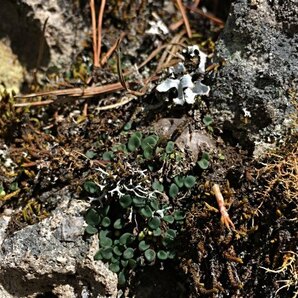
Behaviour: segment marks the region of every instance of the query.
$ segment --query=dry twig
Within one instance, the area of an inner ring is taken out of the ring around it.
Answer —
[[[187,33],[188,37],[191,38],[192,36],[191,28],[189,22],[184,6],[182,2],[182,0],[176,0],[177,4],[182,15],[185,26]]]
[[[220,190],[220,188],[218,184],[214,184],[212,188],[212,190],[216,198],[217,202],[221,215],[221,221],[230,231],[230,225],[234,231],[235,229],[235,227],[231,219],[230,218],[224,203],[224,199]]]

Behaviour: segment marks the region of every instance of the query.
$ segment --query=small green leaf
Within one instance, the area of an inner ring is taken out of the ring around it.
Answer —
[[[130,207],[132,203],[132,199],[130,195],[126,195],[122,196],[119,200],[119,204],[120,204],[122,208],[126,208]]]
[[[185,217],[185,213],[179,210],[176,210],[174,213],[174,218],[176,221],[180,221],[184,219]]]
[[[18,184],[18,182],[14,181],[16,182],[12,182],[9,186],[9,189],[12,191],[17,191],[15,190],[19,189]]]
[[[146,204],[145,198],[137,197],[133,197],[133,203],[135,207],[140,208],[145,206]]]
[[[128,262],[129,267],[132,269],[134,269],[135,268],[137,264],[136,260],[132,259],[129,259]]]
[[[89,150],[85,153],[85,156],[90,159],[94,158],[97,154],[93,151]]]
[[[159,217],[155,216],[151,218],[148,222],[148,226],[153,230],[157,229],[160,225],[161,222]]]
[[[180,176],[176,176],[174,179],[174,181],[179,188],[183,187],[184,183],[184,177]]]
[[[126,249],[123,253],[123,258],[127,260],[128,259],[129,259],[133,258],[134,254],[134,249],[129,247],[129,248]]]
[[[168,243],[173,242],[176,236],[176,230],[170,229],[169,229],[165,232],[164,236],[164,240]]]
[[[205,115],[203,119],[203,123],[207,126],[209,126],[213,123],[213,119],[212,119],[211,115],[207,114],[208,115]]]
[[[128,144],[127,146],[129,151],[133,152],[134,151],[138,148],[140,147],[141,143],[140,137],[139,139],[134,133],[129,139]]]
[[[99,233],[99,239],[103,239],[108,237],[107,236],[110,232],[107,230],[101,230]]]
[[[186,176],[184,180],[184,183],[185,187],[190,188],[191,188],[195,185],[196,181],[196,178],[194,176],[190,175],[188,176]]]
[[[94,234],[98,233],[98,229],[90,225],[89,225],[85,228],[85,232],[90,235],[94,235]]]
[[[140,214],[147,218],[148,218],[152,217],[152,211],[150,207],[148,206],[143,207],[145,208],[140,209]]]
[[[155,180],[152,185],[152,187],[155,191],[156,190],[160,192],[163,192],[164,191],[164,187],[163,184],[162,184],[157,180]]]
[[[92,181],[85,181],[84,186],[85,191],[90,192],[88,193],[92,194],[96,193],[99,189],[97,185]]]
[[[163,218],[163,220],[167,222],[168,223],[172,224],[174,221],[174,217],[171,215],[165,215]]]
[[[151,199],[150,204],[150,205],[153,209],[153,210],[157,211],[155,210],[159,210],[159,203],[157,199]]]
[[[114,254],[118,256],[121,256],[122,255],[122,251],[120,250],[119,246],[114,246],[113,249]]]
[[[108,237],[105,237],[100,239],[100,243],[101,247],[107,247],[105,248],[110,247],[114,244],[113,243],[112,239]]]
[[[168,259],[174,259],[176,255],[177,254],[173,251],[169,251],[168,254]]]
[[[138,131],[134,133],[139,139],[142,139],[142,133]]]
[[[169,141],[167,144],[166,149],[166,153],[170,154],[174,151],[174,147],[175,143],[173,141]]]
[[[161,235],[161,230],[162,229],[158,228],[154,230],[153,231],[153,236],[157,237]]]
[[[85,216],[85,220],[87,223],[87,224],[92,226],[95,227],[98,225],[99,225],[101,219],[100,216],[96,210],[92,208],[90,208],[87,212]]]
[[[108,205],[101,210],[103,211],[101,211],[104,216],[107,216],[109,212],[110,208],[110,205]]]
[[[126,131],[130,130],[132,126],[132,122],[127,122],[124,126],[123,128],[125,132]]]
[[[120,267],[119,262],[117,263],[111,263],[109,266],[109,268],[112,272],[117,273],[120,271]]]
[[[142,251],[142,252],[146,250],[151,246],[148,244],[143,240],[141,241],[140,241],[138,246],[140,251]]]
[[[113,251],[111,247],[109,247],[102,249],[101,252],[102,255],[105,260],[108,260],[112,258],[113,256]]]
[[[152,135],[150,136],[149,136],[143,139],[141,143],[141,146],[144,151],[148,148],[149,148],[153,149],[156,145],[158,140],[158,137],[156,135]]]
[[[144,150],[143,154],[146,159],[152,159],[153,157],[153,149],[149,147],[148,147],[145,149]]]
[[[105,152],[104,152],[102,156],[103,160],[108,161],[112,161],[114,157],[114,153],[111,151],[107,151]]]
[[[101,225],[106,228],[110,226],[111,222],[111,221],[108,217],[104,217],[102,220]]]
[[[123,268],[124,267],[125,268],[128,264],[128,260],[121,260],[121,264]]]
[[[202,159],[205,159],[209,161],[209,154],[207,152],[203,152],[202,155]]]
[[[175,198],[177,195],[179,190],[176,184],[172,183],[170,186],[169,192],[169,196],[172,198]]]
[[[157,252],[157,255],[158,259],[162,260],[162,261],[167,259],[168,257],[168,252],[164,251],[165,250],[161,250]]]
[[[98,252],[97,250],[97,252],[94,256],[94,260],[102,260],[103,258],[101,251],[100,249]]]
[[[123,271],[121,271],[118,275],[118,283],[119,285],[123,285],[127,282],[126,281],[125,275]]]
[[[149,249],[147,250],[146,250],[144,254],[147,261],[149,262],[153,262],[155,260],[156,256],[156,254],[154,250],[153,249]]]
[[[197,162],[199,166],[202,170],[206,170],[207,169],[209,165],[209,161],[206,159],[201,159],[201,160]]]
[[[134,240],[134,236],[130,233],[124,233],[119,239],[120,244],[124,245],[128,245],[132,243]]]
[[[114,222],[113,227],[118,230],[119,230],[123,228],[123,224],[122,219],[118,219]]]

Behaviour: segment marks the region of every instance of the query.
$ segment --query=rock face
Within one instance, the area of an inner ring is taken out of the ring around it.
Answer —
[[[1,238],[0,263],[0,297],[36,297],[40,294],[53,295],[57,297],[117,297],[117,276],[106,268],[102,262],[93,260],[94,255],[98,248],[98,238],[94,237],[90,240],[83,239],[85,225],[83,215],[90,204],[71,198],[66,189],[55,194],[57,206],[50,217],[38,223],[24,228],[9,236],[3,236],[3,231],[0,231]],[[9,214],[0,219],[1,229],[5,229],[7,225],[9,216]]]
[[[238,143],[252,154],[262,155],[261,147],[268,147],[282,141],[288,130],[292,128],[292,115],[295,111],[293,104],[294,99],[290,94],[298,88],[297,80],[298,66],[298,2],[294,0],[281,1],[269,0],[237,0],[232,4],[230,12],[223,34],[217,44],[216,60],[225,59],[226,65],[219,70],[212,87],[211,106],[212,111],[218,121],[219,128],[223,129],[223,137],[234,145]]]
[[[82,41],[86,39],[89,26],[86,25],[78,7],[74,6],[79,2],[69,0],[65,1],[57,0],[42,1],[28,0],[2,0],[0,14],[0,40],[4,39],[18,58],[21,64],[28,70],[35,68],[37,66],[42,66],[47,67],[53,65],[61,66],[66,65],[72,62],[75,54],[83,46]],[[42,57],[38,58],[43,43]],[[42,30],[45,25],[45,31]]]

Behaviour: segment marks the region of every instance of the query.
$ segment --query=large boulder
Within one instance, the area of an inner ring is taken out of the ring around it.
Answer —
[[[117,297],[117,276],[113,273],[100,261],[94,261],[94,256],[98,248],[98,236],[90,239],[84,239],[84,231],[85,223],[83,215],[89,206],[87,202],[74,199],[67,190],[67,188],[57,192],[52,192],[47,201],[57,203],[57,207],[49,217],[36,224],[28,226],[11,234],[5,234],[10,218],[9,211],[0,218],[1,227],[0,232],[0,297],[36,297],[36,295],[48,295],[52,294],[58,297]]]
[[[218,122],[218,126],[223,132],[223,136],[226,140],[234,145],[239,144],[257,157],[263,154],[264,148],[273,147],[277,144],[284,141],[286,135],[293,126],[294,100],[295,89],[297,92],[298,54],[298,4],[297,0],[278,1],[266,0],[260,1],[236,0],[232,5],[228,19],[222,35],[217,43],[216,61],[225,60],[225,66],[219,70],[215,78],[213,86],[210,106],[213,113]]]

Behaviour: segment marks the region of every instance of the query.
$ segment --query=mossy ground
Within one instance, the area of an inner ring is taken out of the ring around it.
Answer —
[[[163,168],[165,176],[169,174],[169,180],[176,173],[187,173],[196,177],[196,185],[182,200],[170,202],[184,209],[187,214],[183,233],[179,236],[177,259],[164,264],[164,272],[158,267],[143,268],[135,273],[127,290],[128,296],[135,292],[138,297],[238,297],[272,297],[276,294],[285,297],[296,297],[298,290],[297,263],[297,213],[298,165],[297,136],[293,133],[288,137],[285,145],[261,160],[255,160],[244,151],[223,142],[214,118],[213,131],[206,129],[202,119],[208,112],[208,105],[203,97],[195,106],[178,107],[162,100],[151,88],[146,95],[134,99],[121,107],[100,111],[98,107],[119,101],[126,93],[120,92],[84,100],[65,97],[48,106],[33,108],[14,108],[15,99],[3,93],[0,102],[1,162],[6,165],[1,168],[2,193],[0,201],[1,213],[8,207],[16,210],[7,233],[11,233],[29,224],[33,224],[50,215],[55,205],[38,200],[42,193],[67,187],[84,199],[83,185],[86,180],[95,180],[100,184],[97,167],[106,167],[101,155],[117,144],[126,143],[131,132],[138,131],[145,135],[153,131],[153,124],[163,117],[180,118],[183,114],[189,121],[169,138],[173,140],[186,129],[202,129],[216,141],[216,152],[225,158],[212,157],[208,168],[204,171],[192,163],[191,158],[185,154],[182,162],[172,162]],[[162,1],[143,7],[119,7],[115,0],[107,9],[105,29],[109,29],[116,36],[120,29],[124,29],[126,21],[131,20],[130,30],[137,27],[135,35],[128,34],[123,46],[124,62],[128,68],[135,63],[140,64],[154,49],[154,38],[144,34],[146,19],[162,5]],[[205,51],[211,53],[219,30],[207,20],[192,18],[192,28],[199,34],[191,40],[184,39],[187,44],[200,43]],[[230,231],[221,224],[216,202],[211,189],[211,184],[219,183],[236,231]],[[122,161],[121,153],[113,172],[118,178],[128,172],[127,179],[136,178],[132,173],[140,168],[139,159]],[[117,80],[116,61],[113,57],[106,68],[93,73],[97,82]],[[72,67],[68,75],[70,80],[81,78],[80,85],[84,86],[84,78],[92,75],[85,66],[79,63],[83,67]],[[151,63],[141,74],[145,76],[156,68],[158,60]],[[156,172],[149,172],[147,179],[153,182],[157,177]],[[88,48],[78,59],[83,56],[93,56]],[[152,295],[146,296],[143,291],[149,287]],[[164,15],[164,21],[170,23],[170,16]],[[124,128],[128,123],[132,123],[129,132]],[[92,158],[88,157],[87,151],[95,153]],[[39,84],[35,89],[48,88]],[[137,10],[138,18],[133,14],[133,9]],[[88,103],[87,114],[83,111]],[[56,75],[63,77],[65,72]],[[162,285],[153,290],[156,284]],[[123,165],[132,167],[124,169]],[[168,276],[174,272],[173,278]]]

